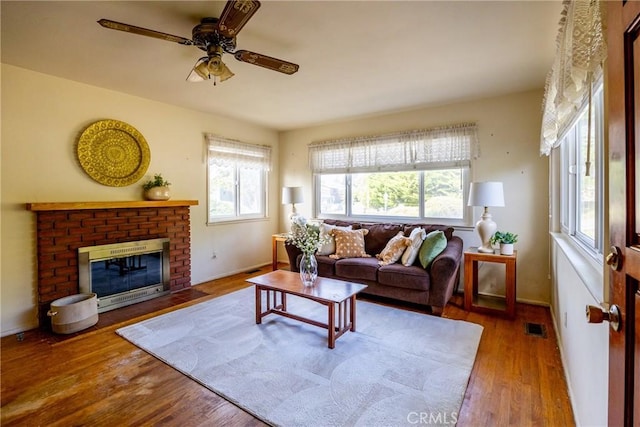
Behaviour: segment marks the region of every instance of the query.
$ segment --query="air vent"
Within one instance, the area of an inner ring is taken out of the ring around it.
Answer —
[[[531,323],[527,322],[526,324],[525,322],[525,332],[528,336],[529,335],[542,338],[546,338],[547,336],[546,329],[545,325],[536,323]]]

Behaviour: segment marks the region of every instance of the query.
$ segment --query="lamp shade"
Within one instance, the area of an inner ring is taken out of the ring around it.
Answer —
[[[301,203],[304,201],[302,187],[282,187],[282,204],[290,204]]]
[[[505,205],[504,203],[503,184],[502,182],[472,182],[470,186],[468,206],[481,206],[486,207],[490,206],[501,207]]]

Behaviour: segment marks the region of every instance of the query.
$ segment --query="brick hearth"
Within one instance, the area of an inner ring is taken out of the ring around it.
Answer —
[[[28,204],[27,208],[37,213],[37,235],[38,318],[41,326],[49,324],[46,314],[51,302],[59,298],[79,293],[78,270],[78,248],[82,247],[168,237],[170,241],[170,291],[174,292],[191,286],[190,227],[190,205],[195,205],[198,201],[172,201],[170,202],[140,202]]]

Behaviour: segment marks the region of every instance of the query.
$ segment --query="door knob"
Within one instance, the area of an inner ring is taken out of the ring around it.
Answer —
[[[607,265],[609,265],[612,270],[617,271],[621,269],[622,265],[621,263],[622,259],[622,254],[620,248],[611,245],[610,250],[611,251],[605,258]]]
[[[608,311],[603,310],[603,308],[597,306],[587,305],[586,308],[586,317],[588,323],[602,323],[603,321],[607,321],[610,323],[610,327],[616,332],[620,330],[620,311],[618,305],[611,305]]]

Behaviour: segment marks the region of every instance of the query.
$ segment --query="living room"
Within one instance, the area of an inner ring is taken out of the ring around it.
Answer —
[[[94,121],[106,118],[120,120],[135,126],[147,139],[152,156],[148,174],[161,173],[172,182],[172,200],[197,200],[199,205],[191,207],[191,282],[196,285],[254,269],[271,263],[271,235],[288,230],[289,206],[280,203],[281,186],[302,186],[305,202],[297,205],[299,213],[308,218],[314,217],[313,177],[308,166],[308,146],[311,142],[434,127],[471,121],[477,122],[480,156],[471,162],[472,181],[500,181],[504,183],[505,207],[492,208],[493,217],[500,228],[518,233],[518,255],[517,298],[519,303],[551,307],[576,423],[599,425],[606,419],[607,352],[608,326],[588,325],[584,319],[584,305],[599,303],[565,255],[549,240],[550,160],[540,155],[540,126],[545,74],[552,66],[561,2],[546,6],[544,24],[546,45],[538,48],[547,52],[548,62],[532,65],[541,77],[536,85],[518,90],[473,96],[461,96],[441,102],[353,115],[343,111],[340,116],[312,124],[281,127],[243,118],[243,104],[253,102],[252,98],[233,99],[224,85],[250,77],[239,64],[233,80],[199,90],[214,98],[218,89],[228,101],[230,110],[219,113],[205,112],[139,96],[131,92],[58,76],[57,64],[69,61],[64,56],[41,59],[52,67],[50,73],[5,61],[5,45],[16,42],[5,36],[5,1],[3,5],[2,118],[2,337],[8,337],[37,327],[35,215],[24,208],[27,203],[143,200],[140,184],[112,188],[94,182],[79,166],[74,147],[81,132]],[[273,163],[268,182],[268,216],[262,220],[208,225],[206,160],[203,133],[211,133],[246,142],[271,146]],[[454,232],[464,240],[466,247],[480,244],[472,223],[482,214],[480,208],[472,209],[473,222],[456,226]],[[357,101],[362,104],[374,104],[391,94],[377,93]],[[273,82],[274,91],[288,91],[286,75]],[[115,36],[92,22],[96,29],[96,40]],[[276,103],[273,109],[315,108],[311,101],[306,105],[287,106]],[[489,280],[486,290],[500,292],[499,283]],[[325,79],[342,86],[335,71]],[[156,58],[164,46],[161,41],[149,40],[150,46],[157,42]],[[271,115],[268,104],[261,104],[265,117]],[[140,76],[128,84],[145,86]],[[295,57],[285,58],[300,63],[302,74],[306,65]],[[265,2],[258,14],[275,5]],[[287,52],[264,52],[285,57]],[[259,68],[252,73],[270,73]]]

